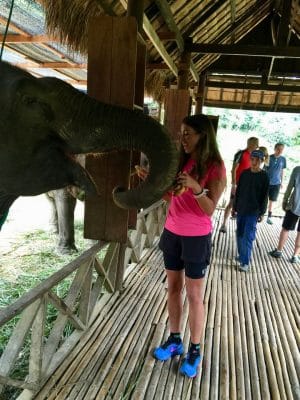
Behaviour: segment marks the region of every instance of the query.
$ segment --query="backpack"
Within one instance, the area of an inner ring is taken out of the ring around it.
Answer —
[[[245,150],[240,150],[236,152],[234,156],[233,163],[234,164],[240,163],[240,161],[242,157]]]

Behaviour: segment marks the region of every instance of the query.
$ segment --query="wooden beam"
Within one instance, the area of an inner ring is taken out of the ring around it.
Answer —
[[[292,9],[292,0],[286,0],[284,1],[284,5],[282,8],[282,13],[279,24],[278,28],[277,39],[277,45],[280,46],[284,46],[288,45],[290,38],[291,31],[290,30],[290,24]]]
[[[223,88],[231,89],[252,90],[264,91],[283,92],[291,92],[300,93],[300,86],[275,84],[274,85],[270,84],[263,84],[241,83],[225,82],[209,81],[210,80],[206,81],[206,86],[208,87]]]
[[[14,24],[11,21],[9,26],[11,30],[13,30],[19,34],[24,34],[24,30],[23,30],[19,28]],[[0,17],[0,23],[4,25],[5,27],[7,23],[7,19],[1,16]],[[28,36],[30,36],[29,33]]]
[[[75,62],[68,59],[66,55],[57,50],[49,45],[45,43],[40,43],[40,46],[43,47],[52,53],[56,55],[61,58],[66,60],[66,62],[70,63],[70,65],[76,64]],[[22,35],[30,37],[31,35],[27,34],[29,33],[22,29],[21,29],[12,22],[10,22],[10,29]],[[6,20],[2,17],[0,17],[0,23],[2,23],[6,24]],[[26,57],[28,57],[27,54],[24,54],[22,51],[18,50],[17,53],[20,54],[24,55]],[[16,51],[15,49],[12,50]]]
[[[141,33],[143,25],[144,4],[144,0],[127,0],[127,16],[134,16],[136,19],[138,28],[138,32]]]
[[[173,74],[177,77],[178,75],[178,70],[175,64],[170,56],[167,52],[164,46],[160,40],[152,25],[146,15],[144,13],[143,22],[143,28],[145,32],[150,39],[153,45],[161,56],[170,69]]]
[[[166,63],[150,63],[146,64],[146,69],[153,70],[159,70],[157,69],[164,70],[169,69],[169,68]]]
[[[170,6],[166,0],[155,0],[155,2],[157,6],[167,25],[171,32],[174,32],[176,40],[178,47],[181,52],[185,51],[185,45],[184,40],[178,27],[174,19]],[[193,77],[196,82],[199,82],[199,75],[193,62],[191,60],[190,65],[190,71]]]
[[[241,109],[245,110],[264,111],[270,112],[275,111],[272,109],[273,105],[274,104],[263,104],[255,103],[241,104],[240,100],[239,102],[227,101],[223,102],[222,100],[214,100],[208,99],[210,100],[205,100],[205,106],[210,107],[218,107],[230,109]],[[290,105],[286,105],[280,104],[282,105],[278,105],[276,112],[295,113],[299,114],[299,106]]]
[[[143,28],[146,34],[149,38],[156,49],[173,74],[177,77],[178,73],[178,70],[175,64],[172,59],[169,55],[150,22],[146,15],[144,13],[143,20]],[[126,11],[127,9],[127,1],[125,0],[120,0],[120,2],[124,8]]]
[[[232,26],[233,25],[234,25],[236,17],[236,0],[230,0],[231,17]],[[235,31],[233,31],[231,35],[231,42],[234,43],[235,43]]]
[[[157,34],[160,39],[160,40],[171,41],[177,41],[177,37],[175,33],[176,32],[168,31],[158,31]]]
[[[269,46],[244,45],[210,44],[205,44],[196,43],[192,44],[186,44],[186,50],[197,53],[204,54],[234,55],[245,56],[252,56],[268,57],[291,58],[300,58],[300,47],[287,47],[279,46],[275,47]]]
[[[19,63],[15,63],[14,65],[21,68],[26,69],[26,68],[35,69],[37,68],[40,69],[87,69],[87,65],[86,63],[76,64],[70,64],[66,62],[42,62],[28,61],[30,62]]]
[[[40,35],[30,36],[22,34],[8,34],[5,39],[5,43],[39,43],[56,42],[59,40],[47,35]],[[0,35],[0,41],[2,42],[4,39],[4,35]]]

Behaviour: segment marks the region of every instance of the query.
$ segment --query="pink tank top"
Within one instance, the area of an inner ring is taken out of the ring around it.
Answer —
[[[178,235],[185,236],[204,236],[208,234],[212,231],[212,223],[211,216],[207,215],[200,207],[197,201],[193,196],[193,190],[189,189],[178,196],[172,196],[165,225],[165,228]],[[217,165],[211,165],[208,169],[206,175],[199,183],[204,189],[208,181],[219,179],[226,177],[226,171],[223,161],[221,166]],[[196,164],[193,159],[189,159],[182,171],[191,171]]]

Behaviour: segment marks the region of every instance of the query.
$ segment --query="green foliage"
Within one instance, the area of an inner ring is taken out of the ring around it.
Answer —
[[[219,116],[219,127],[224,129],[242,132],[240,133],[264,138],[271,143],[281,142],[289,146],[300,145],[300,115],[298,114],[277,113],[254,111],[225,109],[217,108],[205,108],[205,113]]]

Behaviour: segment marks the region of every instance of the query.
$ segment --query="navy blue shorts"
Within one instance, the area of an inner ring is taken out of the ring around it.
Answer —
[[[299,220],[298,224],[297,231],[300,232],[300,217],[296,215],[289,210],[288,210],[285,215],[282,225],[282,226],[285,230],[292,231],[295,229],[298,220]]]
[[[269,195],[269,200],[274,201],[274,202],[277,201],[281,185],[280,184],[278,185],[270,185],[269,188],[269,192],[268,197]]]
[[[169,270],[178,271],[185,269],[185,275],[190,278],[195,279],[200,279],[204,277],[208,266],[210,262],[211,248],[211,234],[203,236],[183,236],[177,235],[165,229],[164,230],[159,241],[159,247],[163,252],[165,268]]]

